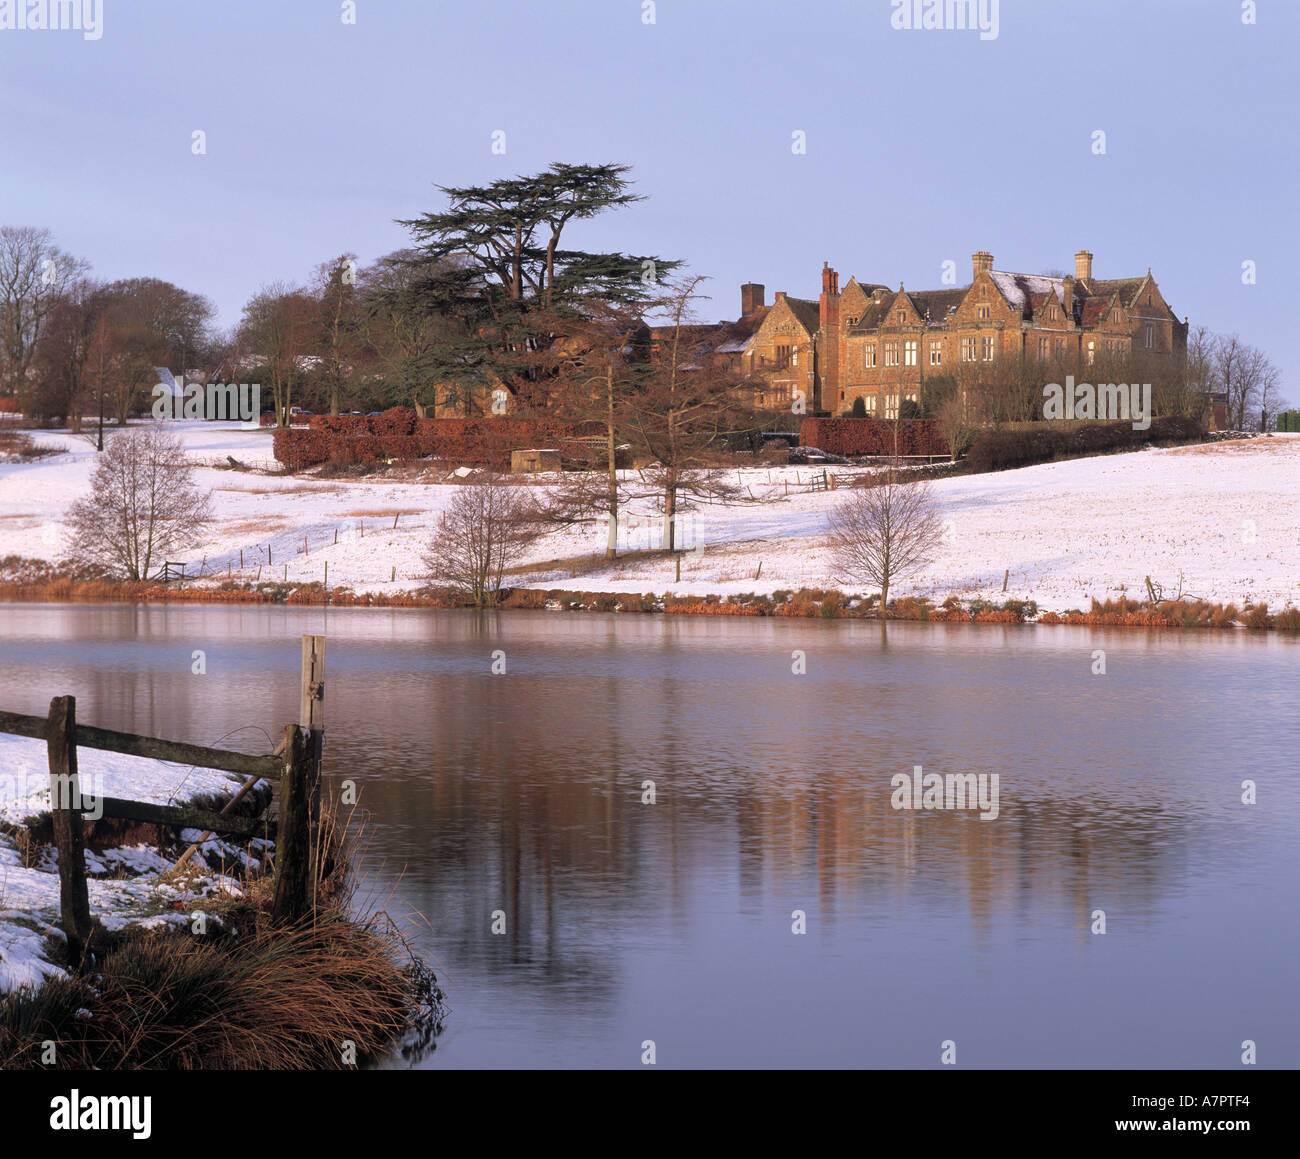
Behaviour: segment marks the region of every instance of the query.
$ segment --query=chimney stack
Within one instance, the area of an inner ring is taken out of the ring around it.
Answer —
[[[1091,281],[1093,255],[1090,251],[1080,250],[1075,254],[1076,271],[1075,276],[1078,281]]]
[[[741,317],[748,316],[765,305],[765,285],[756,283],[746,283],[741,285]]]
[[[972,255],[973,271],[973,277],[977,278],[981,272],[990,272],[992,269],[993,260],[993,255],[986,251],[979,251]]]
[[[1073,304],[1075,279],[1067,274],[1062,280],[1063,284],[1063,290],[1064,308],[1067,320],[1073,320]]]
[[[818,355],[819,382],[814,385],[814,402],[817,410],[832,410],[838,401],[840,385],[840,357],[841,349],[840,302],[837,272],[824,262],[819,310]]]

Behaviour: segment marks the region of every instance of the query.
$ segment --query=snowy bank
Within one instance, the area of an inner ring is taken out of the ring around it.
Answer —
[[[1046,611],[1088,606],[1088,600],[1145,595],[1145,576],[1165,588],[1220,602],[1265,602],[1275,609],[1300,602],[1300,524],[1294,505],[1300,490],[1300,435],[1285,435],[1087,458],[933,482],[947,525],[945,540],[928,569],[896,587],[897,595],[1033,600]],[[323,582],[357,591],[394,594],[422,586],[425,569],[421,556],[455,490],[442,464],[429,463],[423,476],[340,478],[243,473],[199,466],[199,482],[212,489],[216,521],[188,559],[191,569],[243,581]],[[748,502],[732,505],[697,504],[685,515],[681,582],[675,580],[675,561],[662,557],[603,562],[605,528],[595,523],[553,531],[538,541],[525,571],[510,578],[515,586],[584,590],[724,595],[806,587],[861,589],[837,573],[825,545],[826,516],[858,468],[832,467],[841,491],[812,491],[810,467],[745,467],[735,474]],[[86,490],[95,451],[69,436],[40,431],[40,440],[69,447],[69,453],[29,463],[0,464],[0,553],[55,560],[64,549],[60,522],[68,505]],[[247,464],[272,465],[270,434],[229,424],[179,423],[174,427],[197,464],[224,461],[227,454]],[[624,476],[639,496],[627,509],[628,516],[654,516],[656,499],[631,471]],[[635,521],[619,535],[621,550],[657,547],[657,536]],[[555,476],[536,476],[535,486],[551,487]]]

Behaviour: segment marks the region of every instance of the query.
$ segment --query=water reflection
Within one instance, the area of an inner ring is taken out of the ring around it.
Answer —
[[[978,1049],[970,1065],[1230,1065],[1217,1051],[1254,1018],[1272,1027],[1275,1065],[1300,1061],[1294,1005],[1285,1001],[1298,945],[1294,926],[1271,916],[1295,910],[1297,641],[1272,636],[1045,629],[602,616],[307,610],[240,607],[0,608],[0,707],[43,713],[51,695],[76,692],[82,720],[208,744],[242,726],[237,745],[256,752],[296,713],[297,636],[327,633],[327,776],[358,780],[369,819],[364,874],[367,896],[393,913],[422,915],[414,934],[439,968],[453,1008],[444,1044],[426,1065],[636,1065],[636,1044],[658,1027],[672,1064],[933,1066],[935,1035],[962,1032]],[[894,811],[889,778],[915,769],[1000,776],[1000,813]],[[1191,1024],[1183,1002],[1214,992],[1214,1012]],[[1244,778],[1267,787],[1267,808],[1240,804]],[[1123,1028],[1096,1035],[1097,1003],[1117,1011]],[[206,651],[207,676],[190,675],[192,650]],[[1246,748],[1225,744],[1225,723],[1251,740]],[[1092,675],[1092,651],[1107,651],[1107,675]],[[808,935],[790,934],[794,910],[807,913]],[[1096,910],[1107,912],[1107,935],[1093,935]],[[953,983],[980,987],[977,1006]],[[504,653],[505,674],[493,675],[493,652]]]

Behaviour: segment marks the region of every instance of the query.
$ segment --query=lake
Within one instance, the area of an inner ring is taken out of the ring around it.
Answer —
[[[488,613],[236,606],[0,605],[0,709],[44,715],[52,695],[75,693],[83,723],[264,753],[297,713],[300,634],[327,635],[325,774],[331,786],[354,780],[365,816],[360,901],[393,916],[436,971],[452,1006],[446,1029],[421,1067],[637,1067],[648,1039],[661,1067],[937,1067],[946,1041],[963,1067],[1212,1068],[1239,1066],[1242,1041],[1256,1041],[1260,1068],[1300,1067],[1300,1003],[1296,1003],[1300,882],[1300,641],[1270,634],[1050,628],[526,612]],[[949,808],[898,786],[925,774],[983,777],[984,808]],[[1254,782],[1257,804],[1243,804],[1243,781]],[[192,673],[194,651],[203,651],[206,674]]]

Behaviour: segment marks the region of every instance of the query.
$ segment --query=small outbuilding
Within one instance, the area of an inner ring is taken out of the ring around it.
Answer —
[[[540,448],[514,450],[511,454],[511,474],[555,472],[561,471],[561,453],[559,449]]]

